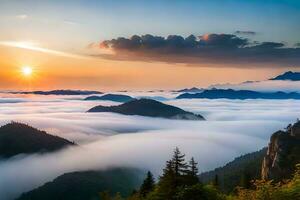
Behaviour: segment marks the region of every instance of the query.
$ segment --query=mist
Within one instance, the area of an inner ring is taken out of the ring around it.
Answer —
[[[57,135],[76,142],[80,146],[64,149],[55,153],[42,154],[20,155],[10,159],[0,161],[0,199],[7,200],[14,199],[23,193],[38,187],[62,174],[75,171],[105,169],[111,167],[132,167],[151,170],[157,177],[172,154],[173,149],[177,146],[185,153],[188,159],[193,156],[198,161],[201,172],[221,166],[240,155],[261,149],[267,145],[270,135],[278,129],[282,129],[299,118],[300,106],[300,101],[294,100],[210,100],[206,99],[176,100],[170,98],[172,94],[163,95],[169,99],[164,102],[192,112],[203,115],[208,121],[195,121],[173,120],[136,116],[128,116],[110,113],[85,113],[88,109],[96,105],[116,105],[117,103],[106,101],[90,102],[81,100],[82,97],[32,96],[2,96],[0,103],[0,126],[12,120],[22,122],[46,131],[50,134]],[[163,96],[157,93],[140,94],[135,96]]]

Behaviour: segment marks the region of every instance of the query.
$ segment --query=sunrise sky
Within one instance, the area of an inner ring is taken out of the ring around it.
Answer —
[[[61,88],[80,89],[115,90],[171,89],[195,86],[204,87],[218,83],[236,83],[248,80],[263,80],[287,70],[299,71],[300,63],[300,2],[295,0],[240,0],[216,0],[182,1],[170,0],[160,1],[124,0],[120,1],[72,0],[68,1],[0,0],[0,89],[7,90],[59,89]]]

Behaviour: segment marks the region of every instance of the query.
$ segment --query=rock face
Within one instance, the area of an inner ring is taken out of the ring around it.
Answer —
[[[262,165],[262,178],[266,180],[270,180],[279,181],[283,179],[290,178],[290,177],[294,171],[296,164],[300,163],[300,120],[296,123],[288,126],[285,131],[278,131],[274,133],[271,137],[270,142],[268,146],[267,155],[264,157]]]
[[[112,112],[127,115],[136,115],[152,117],[158,117],[172,119],[195,120],[204,120],[204,117],[190,112],[185,111],[177,107],[165,104],[158,101],[153,100],[149,99],[141,99],[137,100],[133,100],[123,104],[116,106],[108,106],[110,107],[102,106],[97,106],[92,108],[87,112]]]

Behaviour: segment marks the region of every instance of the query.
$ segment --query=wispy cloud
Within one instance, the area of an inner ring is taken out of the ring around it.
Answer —
[[[32,42],[22,41],[0,41],[0,45],[3,46],[19,48],[24,49],[40,52],[54,55],[59,56],[68,57],[73,58],[82,59],[91,58],[88,56],[81,55],[70,53],[65,52],[41,47],[37,44]]]
[[[24,20],[28,18],[29,18],[29,16],[25,14],[21,14],[19,15],[14,16],[18,19],[23,20]]]

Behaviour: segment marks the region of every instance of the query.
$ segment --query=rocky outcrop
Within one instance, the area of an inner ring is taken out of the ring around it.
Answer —
[[[262,178],[266,180],[270,180],[279,181],[283,179],[290,178],[294,171],[296,163],[300,163],[300,120],[296,123],[288,126],[285,131],[278,131],[274,133],[271,137],[266,156],[264,157],[262,165]]]

